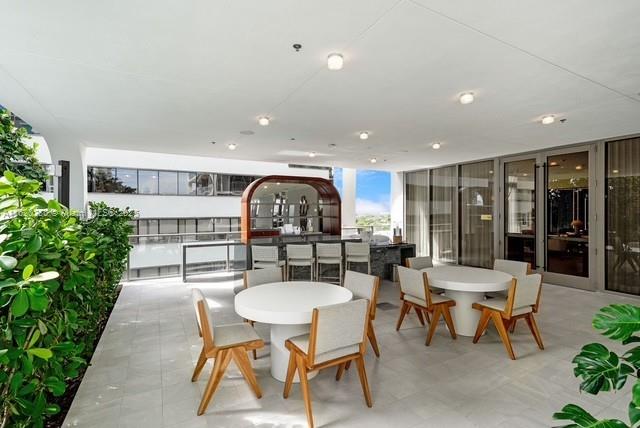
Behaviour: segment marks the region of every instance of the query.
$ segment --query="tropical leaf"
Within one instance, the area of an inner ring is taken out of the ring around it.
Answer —
[[[35,356],[45,360],[47,360],[53,356],[53,352],[49,349],[43,348],[32,348],[27,350],[28,353]]]
[[[28,282],[42,282],[52,280],[58,278],[59,276],[58,272],[53,271],[49,271],[47,272],[43,272],[39,274],[30,277],[27,281]]]
[[[614,340],[625,341],[631,337],[640,330],[640,307],[627,304],[613,304],[600,309],[600,310],[595,316],[592,323],[594,328],[601,331],[602,334]]]
[[[638,426],[640,419],[640,383],[636,382],[632,389],[632,399],[628,407],[628,413],[630,421],[632,426]]]
[[[610,351],[603,345],[596,343],[592,343],[584,346],[579,354],[574,357],[573,362],[575,364],[574,373],[576,377],[580,377],[583,381],[580,386],[580,389],[591,394],[597,394],[601,391],[617,390],[622,388],[626,381],[628,375],[635,372],[634,368],[630,365],[622,361],[615,353]]]
[[[24,315],[27,311],[29,307],[29,301],[27,293],[25,290],[20,290],[16,296],[15,296],[13,301],[11,305],[11,311],[14,317],[20,317]]]
[[[17,264],[17,260],[13,257],[4,255],[0,257],[0,271],[6,271],[14,269]]]
[[[598,420],[589,413],[577,405],[572,404],[568,404],[559,412],[554,413],[553,418],[560,420],[568,420],[574,423],[565,425],[557,428],[629,428],[629,426],[620,420],[614,419],[610,419]]]

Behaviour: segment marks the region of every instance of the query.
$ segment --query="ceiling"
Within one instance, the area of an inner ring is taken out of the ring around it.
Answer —
[[[565,0],[515,1],[440,0],[208,1],[129,0],[101,1],[0,0],[0,26],[11,42],[0,45],[0,103],[11,108],[55,144],[49,135],[90,146],[303,164],[372,168],[369,158],[377,158],[376,169],[407,170],[640,132],[640,1]],[[333,51],[343,53],[346,63],[342,71],[327,71],[326,56]],[[475,103],[461,106],[456,97],[465,90],[476,93]],[[538,120],[547,113],[567,120],[544,126]],[[269,127],[258,126],[256,119],[263,114],[273,118]],[[360,130],[369,130],[372,136],[364,142],[357,137]],[[430,149],[433,141],[442,141],[441,150]],[[301,52],[294,52],[293,43],[303,44]],[[238,144],[234,152],[226,148],[230,142]]]

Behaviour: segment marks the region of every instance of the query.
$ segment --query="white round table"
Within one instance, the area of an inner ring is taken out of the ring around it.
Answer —
[[[456,301],[456,306],[452,308],[452,314],[457,334],[464,336],[474,336],[480,316],[480,312],[472,308],[473,303],[484,300],[485,293],[507,290],[512,282],[512,276],[503,272],[487,269],[462,266],[444,266],[422,269],[427,274],[430,286],[444,289],[446,296]]]
[[[331,284],[316,282],[291,281],[286,282],[266,284],[249,288],[235,295],[235,312],[243,318],[258,322],[271,324],[270,330],[271,346],[271,374],[276,379],[285,382],[289,356],[289,352],[285,347],[285,340],[309,332],[313,309],[320,306],[342,303],[352,300],[353,295],[348,289]]]

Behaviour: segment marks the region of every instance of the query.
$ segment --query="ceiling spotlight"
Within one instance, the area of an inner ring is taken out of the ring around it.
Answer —
[[[582,170],[583,168],[583,166],[582,165],[578,165],[574,168],[577,170]]]
[[[470,92],[468,92],[460,95],[459,100],[460,103],[464,105],[472,103],[474,100],[474,94]]]
[[[618,169],[614,169],[612,172],[615,174],[619,173],[619,170]]]
[[[377,159],[375,158],[371,158],[370,161],[370,163],[374,164],[377,163]]]
[[[260,117],[259,117],[258,121],[259,125],[264,126],[268,126],[270,122],[270,120],[268,117],[264,116]]]
[[[362,140],[367,140],[369,137],[369,133],[367,131],[363,131],[359,134],[359,138]]]
[[[316,152],[309,152],[308,156],[311,158],[314,158],[316,156]]]
[[[550,164],[550,166],[557,166],[558,164],[559,163],[555,161],[551,161]]]
[[[227,146],[228,149],[233,151],[234,150],[237,148],[237,144],[233,143],[229,143]]]
[[[436,150],[441,148],[441,144],[442,143],[436,142],[432,144],[432,148]]]
[[[328,55],[327,61],[327,65],[329,70],[334,71],[341,70],[343,67],[344,63],[344,59],[342,55],[338,53],[332,53]]]
[[[555,122],[555,116],[553,115],[545,115],[547,116],[543,116],[541,120],[541,123],[545,125],[551,124]]]

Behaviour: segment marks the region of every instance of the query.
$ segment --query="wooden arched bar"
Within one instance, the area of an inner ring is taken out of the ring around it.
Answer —
[[[331,181],[320,177],[282,176],[278,175],[272,175],[260,178],[251,183],[244,191],[241,202],[241,238],[244,243],[249,243],[252,238],[275,236],[281,235],[279,229],[274,227],[257,229],[252,227],[254,220],[252,216],[252,203],[255,195],[263,189],[273,186],[274,190],[280,188],[286,189],[287,185],[308,185],[317,192],[317,213],[311,217],[318,218],[318,230],[313,232],[340,237],[341,231],[341,201],[339,193]]]

